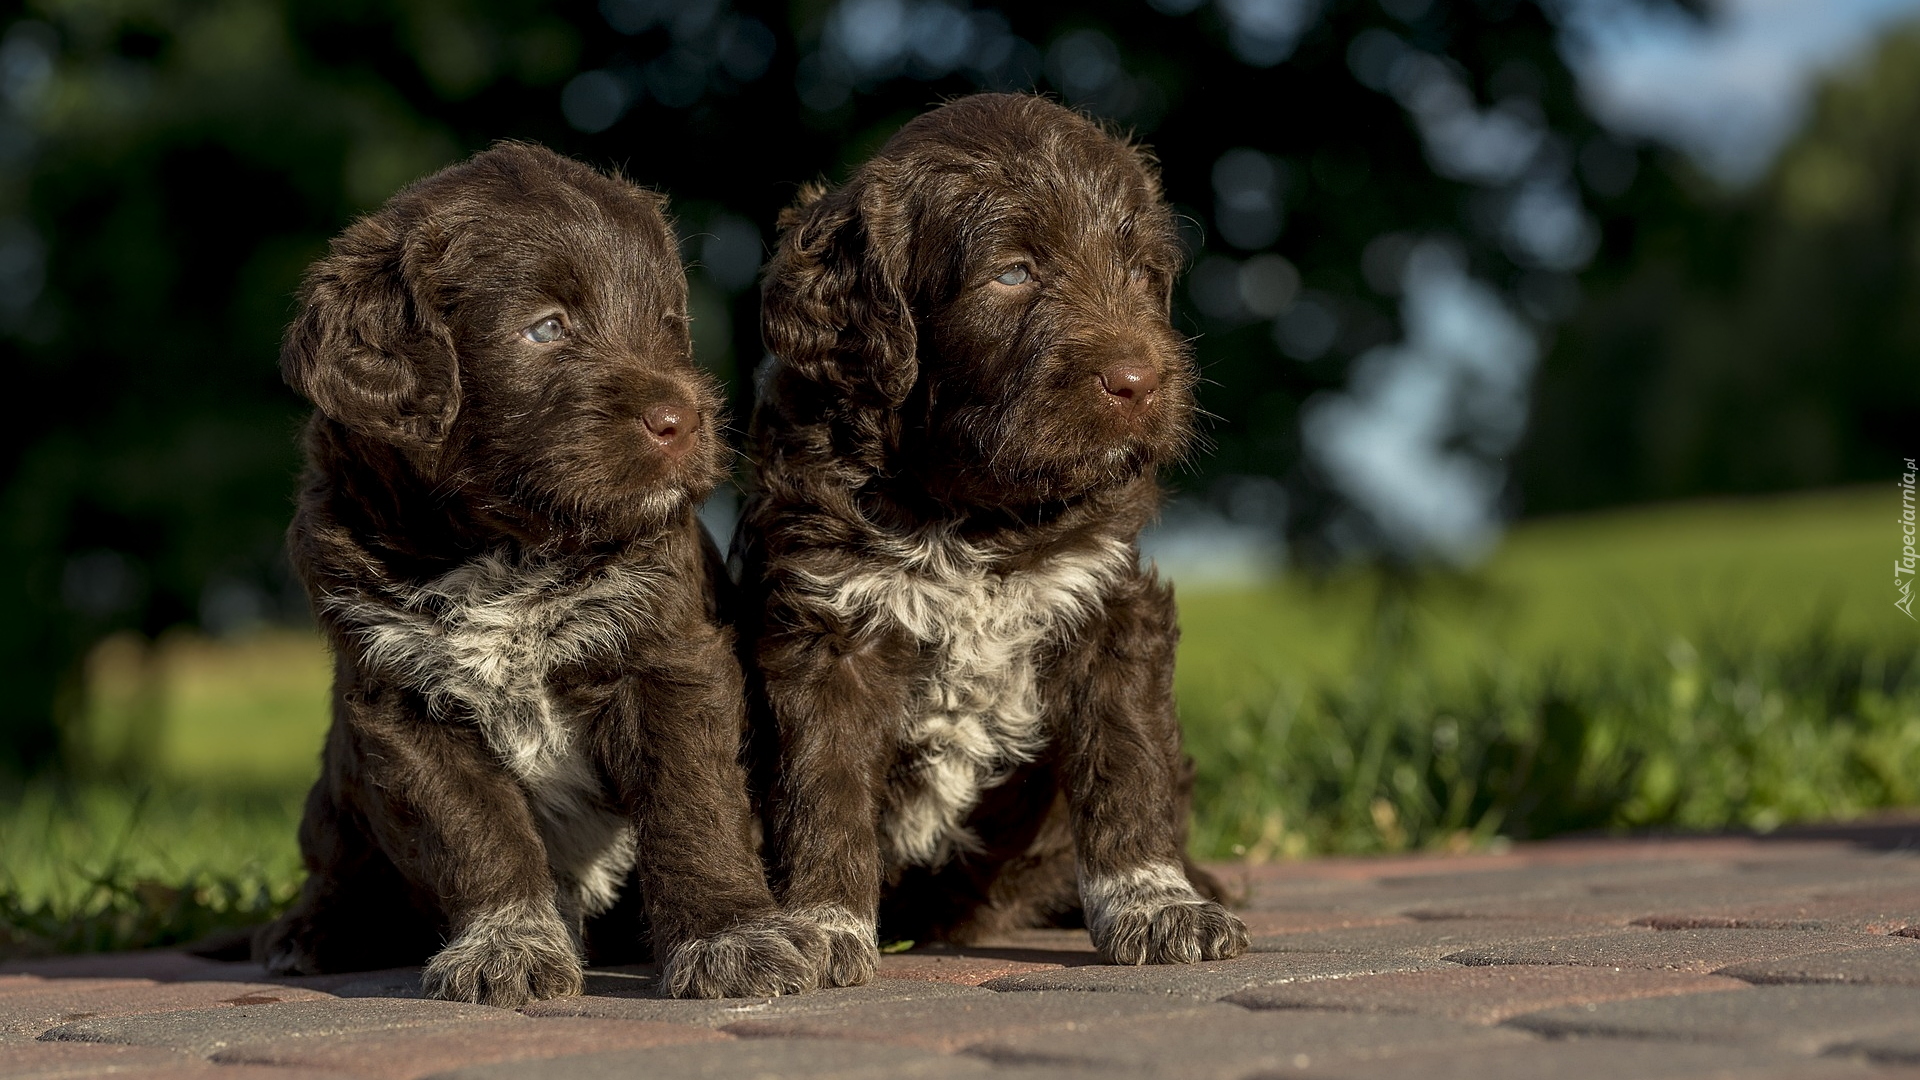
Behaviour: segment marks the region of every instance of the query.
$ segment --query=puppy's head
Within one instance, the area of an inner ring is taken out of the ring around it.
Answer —
[[[287,382],[374,452],[391,452],[448,499],[461,501],[477,520],[529,541],[566,534],[611,537],[659,526],[718,482],[722,467],[718,389],[691,361],[685,279],[659,196],[538,147],[506,143],[418,182],[345,231],[306,276],[301,313],[287,332],[280,361]]]
[[[1190,433],[1194,371],[1184,343],[1169,322],[1170,291],[1183,254],[1151,160],[1080,115],[1038,97],[989,94],[954,101],[912,121],[838,191],[811,190],[782,218],[782,240],[766,279],[763,318],[769,347],[794,377],[894,419],[872,425],[877,435],[897,444],[904,469],[946,498],[1006,505],[1067,498],[1134,478],[1183,452]]]

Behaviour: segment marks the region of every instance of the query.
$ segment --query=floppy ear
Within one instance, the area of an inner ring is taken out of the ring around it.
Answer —
[[[838,191],[828,192],[814,185],[802,190],[800,202],[780,215],[780,242],[764,279],[762,315],[764,340],[770,352],[809,379],[891,407],[905,401],[917,378],[917,337],[906,288],[910,226],[883,179],[869,172]]]
[[[386,214],[356,222],[334,242],[330,255],[311,266],[301,289],[302,310],[286,332],[281,351],[281,370],[285,382],[313,402],[325,416],[360,434],[415,452],[436,452],[451,426],[460,404],[459,376],[450,334],[416,289],[419,275],[407,236]]]

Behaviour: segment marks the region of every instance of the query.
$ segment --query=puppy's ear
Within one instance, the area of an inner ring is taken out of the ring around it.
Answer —
[[[906,287],[910,226],[907,216],[890,195],[891,186],[870,167],[867,173],[834,193],[812,185],[802,191],[799,203],[781,214],[779,245],[764,277],[762,317],[768,350],[809,379],[891,407],[905,401],[917,378],[917,337]]]
[[[356,432],[414,452],[431,453],[439,449],[460,407],[460,382],[451,336],[421,292],[418,245],[409,242],[414,229],[396,222],[390,214],[360,220],[334,241],[330,255],[310,267],[301,291],[302,310],[286,332],[281,351],[281,371],[286,383],[312,401],[325,416]]]

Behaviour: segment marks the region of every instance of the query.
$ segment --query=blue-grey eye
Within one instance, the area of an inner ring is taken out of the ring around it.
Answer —
[[[1009,287],[1024,284],[1031,280],[1031,275],[1028,268],[1023,264],[1017,264],[1005,270],[994,280]]]
[[[566,330],[564,323],[557,317],[548,317],[524,329],[521,333],[530,341],[541,344],[550,343],[565,336]]]

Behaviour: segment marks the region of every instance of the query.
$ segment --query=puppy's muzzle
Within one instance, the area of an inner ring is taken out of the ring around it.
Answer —
[[[666,403],[653,406],[644,411],[642,419],[649,436],[654,444],[671,459],[683,458],[698,442],[697,434],[700,426],[700,417],[697,409],[678,403]]]

